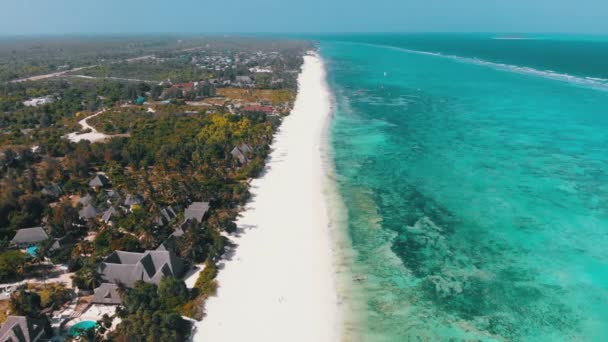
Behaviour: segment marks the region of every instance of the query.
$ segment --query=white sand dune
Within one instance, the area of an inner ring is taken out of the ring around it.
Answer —
[[[212,341],[216,342],[235,341],[294,341],[319,342],[340,340],[342,324],[337,295],[329,220],[323,186],[327,176],[323,166],[323,136],[330,114],[330,99],[325,80],[325,70],[322,62],[317,55],[307,55],[299,79],[299,92],[292,113],[284,121],[277,134],[264,176],[252,182],[252,199],[237,223],[243,234],[232,240],[238,245],[233,256],[226,262],[218,277],[220,287],[217,296],[209,299],[206,306],[207,317],[197,324],[193,341]]]

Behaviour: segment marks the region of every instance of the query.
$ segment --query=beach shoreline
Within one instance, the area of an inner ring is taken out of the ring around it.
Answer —
[[[347,208],[339,188],[338,175],[336,171],[334,160],[334,151],[332,143],[331,127],[337,106],[335,94],[331,90],[326,77],[324,84],[330,97],[330,119],[325,121],[325,126],[322,132],[321,147],[323,163],[323,195],[327,204],[328,225],[332,247],[334,278],[337,291],[340,309],[340,341],[361,342],[365,332],[365,326],[367,314],[367,299],[365,286],[367,271],[363,266],[356,262],[357,253],[353,246],[348,230],[349,221]]]
[[[299,89],[292,113],[285,118],[275,137],[264,175],[251,183],[252,197],[236,224],[241,234],[231,239],[237,246],[231,256],[222,264],[218,277],[219,288],[216,296],[209,298],[205,306],[206,317],[196,325],[192,341],[337,341],[343,339],[345,298],[338,295],[344,283],[346,269],[339,256],[342,243],[336,245],[337,237],[341,236],[339,220],[332,218],[340,208],[330,208],[330,201],[340,201],[330,178],[331,164],[328,152],[328,130],[331,117],[331,97],[325,78],[325,67],[318,54],[305,55],[301,73],[298,79]]]

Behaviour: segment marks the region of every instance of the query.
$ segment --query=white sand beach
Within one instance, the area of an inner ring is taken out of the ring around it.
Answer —
[[[207,316],[197,324],[193,340],[221,342],[230,341],[311,341],[320,342],[341,340],[342,315],[338,302],[329,215],[324,190],[327,175],[323,161],[323,137],[330,115],[330,97],[325,81],[325,70],[321,59],[315,55],[307,55],[299,79],[299,91],[292,114],[285,119],[276,136],[265,174],[251,183],[252,198],[237,223],[241,232],[240,236],[231,239],[239,246],[218,274],[219,287],[217,296],[209,299],[206,305]]]

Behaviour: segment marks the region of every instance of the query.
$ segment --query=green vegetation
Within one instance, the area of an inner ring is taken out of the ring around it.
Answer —
[[[129,341],[135,336],[145,341],[180,341],[188,337],[190,325],[180,314],[202,319],[205,300],[217,290],[217,264],[223,257],[229,241],[222,235],[236,232],[235,217],[249,196],[247,180],[258,175],[262,170],[275,132],[284,114],[289,112],[296,95],[296,76],[302,62],[302,54],[311,47],[308,43],[249,39],[213,40],[209,38],[190,38],[178,43],[175,38],[154,39],[121,38],[100,40],[90,43],[69,39],[51,42],[0,42],[0,81],[83,66],[92,66],[52,78],[36,81],[0,83],[0,282],[27,276],[30,269],[42,270],[45,257],[56,263],[63,263],[74,273],[71,284],[81,290],[94,290],[102,281],[96,266],[114,250],[138,252],[157,249],[162,244],[189,265],[206,263],[193,290],[189,291],[181,280],[165,277],[159,286],[141,283],[130,289],[121,289],[123,303],[118,315],[122,321],[115,331],[108,331],[112,320],[108,316],[98,323],[99,330],[87,332],[83,338]],[[16,292],[10,303],[12,312],[38,317],[43,309],[60,307],[73,294],[61,286],[50,285]],[[43,226],[51,239],[38,244],[38,257],[29,258],[9,244],[17,229]],[[86,121],[96,129],[113,137],[101,143],[71,142],[64,136],[82,130],[78,121],[98,112],[102,113]],[[203,221],[184,221],[184,209],[194,201],[210,202],[210,210]],[[89,181],[101,171],[111,182],[106,188],[90,188]],[[174,208],[176,216],[164,220],[160,214],[168,207]],[[47,103],[28,107],[32,98],[44,98]],[[247,146],[244,155],[232,155],[236,146]],[[136,197],[139,204],[125,205],[126,197]],[[114,210],[111,219],[100,220],[106,210]],[[80,213],[85,207],[94,214],[83,219]],[[74,241],[66,246],[54,247],[59,240]],[[259,66],[271,71],[257,72]]]
[[[229,99],[240,100],[251,102],[257,102],[262,101],[267,102],[273,105],[280,105],[287,102],[294,102],[296,93],[293,89],[280,89],[276,90],[260,89],[223,88],[219,88],[217,92],[218,95],[223,96]]]
[[[65,293],[65,289],[61,288],[57,288],[44,292],[45,300],[44,303],[40,294],[32,288],[27,290],[24,286],[11,293],[10,298],[8,301],[8,310],[3,312],[9,315],[20,316],[24,316],[35,319],[45,324],[44,329],[47,334],[52,331],[49,320],[42,312],[43,309],[51,308],[64,303],[66,299],[63,293]],[[48,297],[45,296],[52,292],[53,294]],[[7,317],[2,317],[0,318],[4,319]]]
[[[176,82],[186,82],[193,79],[212,78],[213,75],[202,69],[181,60],[175,59],[159,61],[156,59],[151,59],[135,62],[120,62],[96,67],[77,72],[77,74],[101,78],[116,77],[146,81],[156,81],[170,79]]]
[[[142,119],[151,119],[155,117],[152,113],[147,112],[143,107],[130,107],[128,108],[117,108],[107,111],[102,115],[93,118],[88,121],[88,123],[97,128],[99,131],[110,134],[122,134],[130,132],[134,129],[135,122],[139,121]]]
[[[205,269],[200,273],[198,278],[195,284],[195,288],[204,296],[207,297],[214,294],[217,288],[217,283],[215,279],[217,275],[218,270],[216,265],[212,262],[206,262],[205,265]]]
[[[92,290],[96,288],[101,282],[100,276],[96,270],[94,262],[94,259],[88,258],[83,260],[84,265],[76,271],[72,279],[73,286],[83,290]]]
[[[41,317],[40,311],[42,308],[40,295],[35,292],[27,290],[23,287],[11,293],[9,308],[11,315],[25,316],[37,318],[37,317]]]
[[[191,37],[168,37],[145,38],[137,37],[101,37],[97,38],[91,37],[45,38],[34,38],[4,39],[0,45],[0,81],[4,81],[28,76],[60,71],[70,68],[94,65],[100,63],[109,64],[118,60],[154,54],[161,54],[167,51],[187,49],[203,45],[209,42],[209,38]]]
[[[133,336],[137,336],[139,341],[183,341],[190,334],[191,323],[183,319],[177,311],[178,307],[187,300],[188,294],[184,283],[168,276],[162,280],[160,286],[140,282],[132,289],[127,291],[123,296],[123,305],[118,315],[123,320],[111,337],[118,341],[133,341]]]
[[[204,314],[204,301],[209,297],[215,294],[218,286],[216,279],[218,270],[216,264],[209,259],[204,265],[204,269],[200,272],[195,284],[193,291],[193,296],[194,298],[183,305],[181,310],[182,314],[197,319],[202,319]]]
[[[6,251],[0,254],[0,281],[8,281],[17,277],[23,275],[24,271],[27,261],[27,255],[21,251],[13,250],[11,251]]]
[[[57,308],[69,301],[72,297],[72,291],[68,289],[62,284],[54,283],[56,284],[45,284],[37,291],[41,301],[41,308],[48,308],[52,307]]]

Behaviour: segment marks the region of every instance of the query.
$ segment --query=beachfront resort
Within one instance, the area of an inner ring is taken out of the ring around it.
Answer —
[[[161,341],[180,341],[195,335],[195,321],[203,318],[205,301],[216,293],[218,269],[237,246],[231,239],[241,233],[235,222],[249,198],[250,181],[262,172],[277,128],[293,108],[303,57],[311,44],[294,41],[281,42],[251,39],[214,39],[162,40],[133,50],[124,46],[139,46],[139,41],[99,43],[118,49],[116,55],[93,58],[85,47],[70,47],[71,64],[35,76],[24,70],[4,77],[0,97],[4,112],[0,127],[0,185],[0,341],[85,340],[132,340],[131,335]],[[39,64],[55,52],[63,50],[63,42],[49,42]]]

